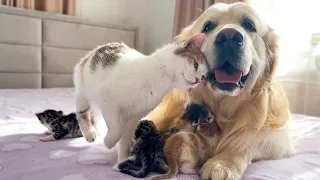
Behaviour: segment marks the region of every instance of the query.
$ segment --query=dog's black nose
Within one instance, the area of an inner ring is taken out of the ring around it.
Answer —
[[[221,47],[226,47],[230,46],[234,48],[242,46],[243,44],[244,37],[243,36],[240,32],[232,28],[226,28],[222,30],[217,34],[216,41],[215,39],[216,46]]]

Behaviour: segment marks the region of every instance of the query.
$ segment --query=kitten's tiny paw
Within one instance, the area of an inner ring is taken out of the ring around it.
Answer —
[[[51,132],[49,131],[45,131],[44,134],[49,135],[51,135]]]
[[[40,141],[44,142],[53,141],[55,140],[53,136],[51,134],[50,136],[42,137],[41,136]]]
[[[90,143],[95,141],[97,134],[96,129],[93,127],[91,127],[86,134],[85,132],[84,135],[84,136],[87,142],[88,141]]]

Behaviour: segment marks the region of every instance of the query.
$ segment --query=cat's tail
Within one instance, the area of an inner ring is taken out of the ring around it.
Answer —
[[[120,172],[130,175],[137,178],[141,178],[146,177],[149,172],[148,167],[149,169],[149,166],[145,164],[140,165],[140,166],[134,161],[129,159],[119,164],[118,168],[120,169]]]
[[[168,171],[167,173],[162,175],[155,176],[150,180],[155,180],[170,179],[177,175],[178,173],[178,166],[176,158],[173,156],[166,156],[166,158],[168,165]]]

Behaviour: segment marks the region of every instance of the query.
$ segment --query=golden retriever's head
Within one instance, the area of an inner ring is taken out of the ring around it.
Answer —
[[[214,90],[216,90],[220,93],[231,96],[235,96],[245,89],[250,92],[254,89],[259,89],[265,82],[269,82],[274,72],[275,66],[277,62],[277,37],[272,30],[262,21],[251,7],[244,3],[236,3],[232,4],[215,4],[210,7],[192,24],[183,30],[181,34],[177,36],[177,39],[184,40],[198,33],[204,33],[207,37],[202,49],[206,56],[209,65],[208,80],[211,84]]]

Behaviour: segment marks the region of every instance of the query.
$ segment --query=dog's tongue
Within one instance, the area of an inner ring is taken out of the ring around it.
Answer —
[[[218,69],[214,70],[214,71],[216,79],[219,83],[235,83],[235,84],[239,82],[241,78],[242,74],[242,72],[236,69],[232,69],[230,72],[226,72],[226,71],[221,69]]]

